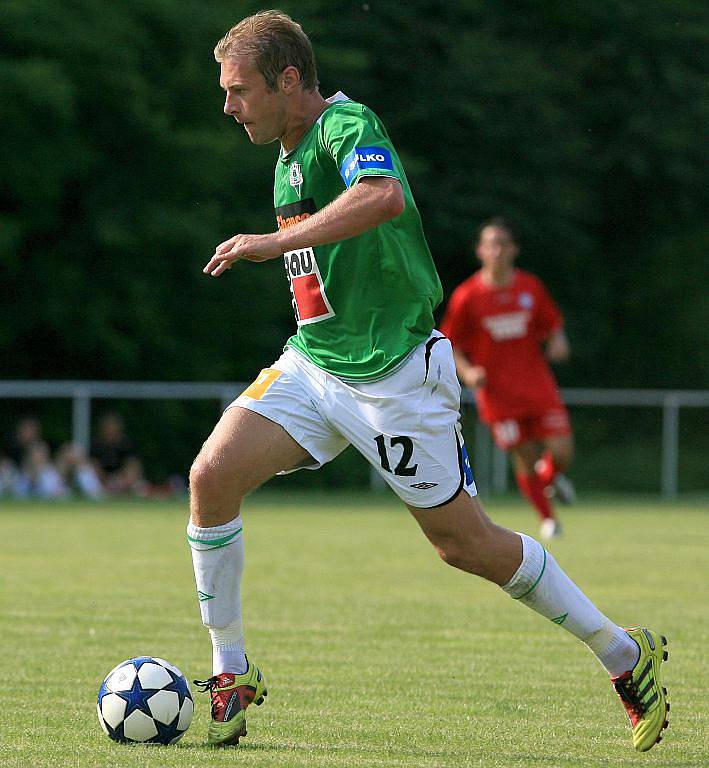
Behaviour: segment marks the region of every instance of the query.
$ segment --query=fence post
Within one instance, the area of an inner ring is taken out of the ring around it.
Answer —
[[[493,442],[492,453],[492,485],[493,489],[496,494],[504,494],[508,489],[508,454],[499,448]]]
[[[491,450],[489,432],[485,426],[481,421],[477,420],[475,426],[475,444],[473,456],[471,457],[474,477],[479,491],[484,495],[489,495],[492,491],[492,487],[491,476],[492,472],[490,456]]]
[[[221,398],[221,406],[222,412],[235,400],[236,396],[232,388],[226,389],[226,388],[222,391]]]
[[[73,395],[72,418],[72,440],[73,444],[80,447],[88,457],[90,449],[91,421],[91,401],[89,390],[84,387],[77,387],[74,391]]]
[[[678,443],[679,421],[679,405],[678,398],[674,395],[667,395],[663,401],[662,460],[661,489],[663,498],[676,498],[678,491]]]

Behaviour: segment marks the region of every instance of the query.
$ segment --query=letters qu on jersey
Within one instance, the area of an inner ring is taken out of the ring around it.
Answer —
[[[298,325],[304,325],[324,320],[335,314],[325,292],[324,285],[313,248],[308,247],[284,253],[284,263],[290,286],[294,311]],[[276,217],[279,230],[292,226],[307,218],[317,211],[313,198],[303,200],[276,208]],[[289,176],[292,185],[295,177],[291,168]],[[299,179],[302,185],[302,174]]]

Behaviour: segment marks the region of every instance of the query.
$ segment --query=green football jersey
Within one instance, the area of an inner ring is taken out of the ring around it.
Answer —
[[[401,215],[356,237],[330,244],[303,248],[283,254],[299,330],[286,343],[308,357],[318,367],[349,382],[376,380],[393,371],[434,329],[433,311],[442,299],[442,289],[404,170],[381,121],[370,109],[339,94],[293,150],[280,155],[275,172],[274,203],[279,230],[291,226],[317,212],[365,176],[388,176],[401,181],[406,207]]]

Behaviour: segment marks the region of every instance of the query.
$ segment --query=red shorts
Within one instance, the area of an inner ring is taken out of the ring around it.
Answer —
[[[571,435],[571,427],[568,413],[565,407],[558,406],[542,413],[518,418],[511,418],[493,422],[491,426],[492,435],[498,447],[503,450],[509,450],[523,443],[533,441],[542,441],[546,438]]]

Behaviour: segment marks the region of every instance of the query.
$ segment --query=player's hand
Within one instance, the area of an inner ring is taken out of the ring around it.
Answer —
[[[475,390],[485,386],[487,380],[486,369],[482,366],[476,365],[469,368],[464,375],[463,380],[464,385],[473,390]]]
[[[258,235],[238,234],[218,245],[213,256],[203,269],[204,274],[210,274],[215,277],[230,269],[234,262],[241,260],[260,262],[281,256],[282,251],[274,234]]]
[[[546,354],[548,359],[553,363],[564,362],[570,357],[570,347],[566,336],[563,331],[557,331],[550,336],[546,345]]]

